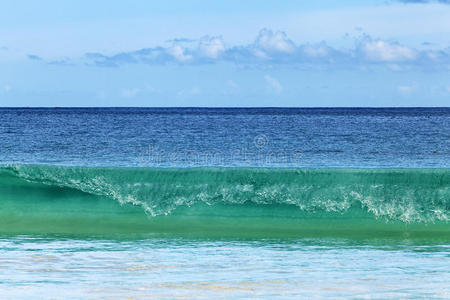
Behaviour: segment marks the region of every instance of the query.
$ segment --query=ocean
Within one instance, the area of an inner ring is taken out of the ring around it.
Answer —
[[[116,298],[294,298],[450,298],[450,108],[0,108],[0,298]]]

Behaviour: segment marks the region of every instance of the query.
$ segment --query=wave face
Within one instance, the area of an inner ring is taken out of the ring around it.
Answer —
[[[0,232],[64,232],[68,231],[85,232],[109,231],[116,232],[215,231],[258,232],[263,235],[278,232],[286,233],[339,231],[344,232],[402,232],[406,230],[415,230],[423,233],[436,232],[449,235],[450,201],[450,169],[270,169],[248,168],[196,168],[190,169],[66,167],[39,165],[9,165],[0,167],[0,212],[5,222],[0,223]]]

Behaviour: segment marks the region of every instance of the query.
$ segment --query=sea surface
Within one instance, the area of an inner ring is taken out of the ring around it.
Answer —
[[[206,298],[367,298],[372,299],[425,298],[450,299],[450,108],[0,108],[0,298],[14,299],[45,298]]]

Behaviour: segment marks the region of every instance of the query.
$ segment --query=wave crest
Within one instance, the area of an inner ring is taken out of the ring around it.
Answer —
[[[344,214],[354,207],[360,207],[376,217],[408,223],[416,222],[427,223],[438,221],[448,222],[450,215],[450,169],[271,169],[249,168],[196,168],[190,169],[69,167],[38,165],[9,165],[1,167],[0,171],[30,182],[75,189],[91,194],[104,196],[114,199],[122,204],[130,203],[142,207],[149,216],[167,215],[180,206],[191,206],[200,202],[210,205],[221,204],[239,204],[274,205],[283,204],[292,205],[305,212],[336,212]]]

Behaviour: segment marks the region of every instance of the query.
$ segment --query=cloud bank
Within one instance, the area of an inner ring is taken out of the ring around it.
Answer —
[[[312,68],[319,69],[338,68],[342,69],[381,66],[394,70],[426,69],[445,70],[450,70],[450,48],[435,50],[418,50],[396,42],[377,39],[365,35],[357,39],[352,48],[340,49],[330,46],[325,42],[314,44],[296,44],[282,31],[274,31],[265,28],[260,31],[252,43],[244,45],[227,45],[222,36],[205,36],[197,40],[183,39],[170,40],[168,46],[160,46],[119,53],[112,55],[106,55],[98,52],[85,54],[80,62],[87,65],[101,67],[117,67],[129,64],[168,65],[166,64],[187,65],[198,65],[228,62],[247,67],[270,67],[282,65],[308,69]]]

